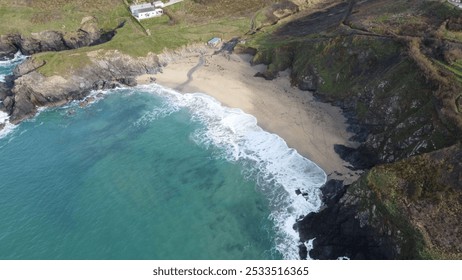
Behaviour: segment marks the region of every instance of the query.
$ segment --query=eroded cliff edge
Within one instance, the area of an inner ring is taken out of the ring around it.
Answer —
[[[387,259],[462,258],[462,236],[456,222],[462,220],[461,161],[462,117],[460,63],[462,56],[462,44],[447,34],[458,34],[461,30],[462,15],[460,11],[441,1],[409,1],[397,3],[385,0],[337,2],[289,22],[277,29],[255,46],[242,47],[241,51],[256,53],[253,62],[268,64],[267,70],[257,75],[268,80],[276,77],[280,71],[290,68],[293,85],[305,90],[313,91],[318,98],[341,107],[348,118],[359,147],[335,146],[336,151],[356,168],[368,170],[358,181],[347,187],[332,180],[324,189],[326,207],[301,219],[297,224],[302,242],[315,238],[310,256],[314,258],[333,259],[344,256],[354,259]],[[302,244],[301,257],[307,257]]]
[[[143,74],[155,74],[159,69],[158,57],[151,53],[143,57],[135,58],[115,50],[95,50],[78,53],[71,53],[59,57],[64,68],[50,73],[42,73],[40,69],[49,62],[33,55],[15,68],[12,76],[7,77],[6,82],[0,84],[0,109],[8,113],[10,122],[16,124],[35,115],[39,107],[48,107],[59,106],[74,100],[81,100],[93,90],[112,88],[123,85],[136,86],[136,77]],[[44,31],[26,36],[13,34],[2,36],[0,40],[0,57],[6,58],[11,57],[18,51],[26,55],[48,52],[65,51],[104,43],[110,40],[116,33],[117,29],[123,27],[123,22],[113,30],[104,31],[99,27],[98,22],[94,17],[84,17],[80,27],[77,31],[64,33],[56,31]],[[62,60],[66,58],[73,62]]]

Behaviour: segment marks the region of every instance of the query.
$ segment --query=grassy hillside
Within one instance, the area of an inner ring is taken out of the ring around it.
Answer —
[[[0,34],[7,34],[14,33],[27,34],[46,30],[67,31],[73,31],[78,28],[83,17],[92,15],[98,18],[102,27],[109,28],[116,26],[120,16],[117,11],[124,5],[124,1],[120,0],[76,0],[72,1],[60,0],[19,0],[15,1],[5,0],[0,0],[0,17],[4,23],[0,27]]]
[[[117,30],[116,36],[109,42],[102,45],[55,53],[44,53],[35,55],[35,57],[48,63],[39,70],[44,74],[49,75],[56,73],[62,73],[68,68],[82,67],[91,60],[85,57],[87,52],[100,49],[107,50],[117,50],[135,57],[144,56],[150,52],[159,53],[166,49],[174,49],[191,43],[204,42],[216,36],[228,39],[241,35],[248,31],[253,14],[263,7],[274,2],[269,0],[226,0],[222,1],[206,0],[186,0],[181,3],[173,5],[165,9],[166,15],[161,17],[137,21],[131,16],[127,5],[128,1],[118,0],[79,0],[70,2],[63,0],[14,1],[0,0],[0,16],[10,24],[0,26],[0,34],[19,33],[26,37],[29,33],[47,30],[53,30],[65,32],[71,32],[78,29],[82,18],[89,16],[93,16],[97,18],[100,27],[104,30],[110,30],[125,22],[124,26]]]
[[[374,167],[368,174],[350,188],[349,194],[364,198],[364,193],[369,193],[369,199],[362,199],[359,212],[366,213],[370,223],[385,231],[393,232],[393,237],[400,248],[400,258],[411,259],[462,259],[461,232],[454,230],[459,226],[462,214],[461,210],[462,190],[460,185],[461,159],[460,144],[455,146],[432,153],[410,158],[393,164]]]

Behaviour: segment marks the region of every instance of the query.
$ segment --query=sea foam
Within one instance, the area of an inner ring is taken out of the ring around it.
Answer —
[[[14,68],[17,65],[24,61],[24,60],[28,57],[23,55],[19,52],[17,52],[12,59],[8,60],[0,61],[0,82],[4,82],[7,75],[11,75]]]
[[[245,168],[245,175],[256,179],[259,188],[269,199],[271,210],[270,218],[274,221],[277,234],[275,247],[282,254],[285,259],[299,259],[299,236],[294,227],[297,219],[311,212],[315,212],[321,207],[320,188],[326,181],[326,173],[314,163],[300,155],[296,150],[289,148],[284,140],[277,135],[265,131],[258,126],[256,118],[240,110],[226,107],[213,98],[201,93],[181,94],[173,90],[167,89],[157,85],[139,86],[140,90],[164,96],[170,105],[169,109],[164,108],[151,114],[145,115],[140,121],[152,120],[169,114],[182,108],[189,109],[193,120],[202,123],[204,127],[195,131],[191,137],[197,144],[207,147],[218,147],[221,152],[218,156],[223,157],[230,161],[242,163]]]
[[[8,114],[2,111],[0,111],[0,124],[4,124],[4,125],[3,129],[0,129],[0,139],[6,136],[12,132],[15,129],[16,125],[14,125],[9,122],[9,118]]]
[[[0,61],[0,82],[4,82],[7,75],[11,75],[13,70],[15,66],[19,64],[27,58],[28,57],[23,55],[19,52],[17,52],[12,59],[3,61]],[[10,123],[9,120],[9,115],[4,112],[0,111],[0,124],[4,124],[4,128],[0,130],[0,139],[4,137],[14,130],[16,126]]]

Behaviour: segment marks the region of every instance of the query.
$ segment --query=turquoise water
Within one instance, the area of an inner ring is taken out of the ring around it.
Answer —
[[[287,147],[282,139],[259,128],[255,119],[239,110],[225,108],[211,98],[198,94],[181,95],[170,90],[152,85],[144,87],[114,90],[103,94],[90,106],[81,109],[76,102],[65,107],[45,110],[32,120],[22,123],[0,139],[0,259],[266,259],[297,258],[298,237],[292,226],[298,216],[318,209],[320,205],[318,189],[325,181],[325,174],[318,167]],[[296,196],[296,188],[308,193],[308,197]]]

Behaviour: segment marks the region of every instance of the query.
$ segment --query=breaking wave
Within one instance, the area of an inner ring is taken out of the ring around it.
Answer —
[[[202,123],[204,127],[196,130],[190,137],[197,143],[207,148],[218,148],[218,156],[232,162],[238,162],[244,166],[244,175],[257,181],[257,185],[270,202],[271,214],[269,218],[274,221],[277,233],[275,248],[287,259],[299,259],[299,234],[294,228],[297,219],[311,212],[317,211],[321,207],[320,188],[326,181],[326,175],[323,170],[314,163],[300,155],[296,150],[289,148],[284,140],[277,135],[265,131],[257,125],[256,118],[240,110],[223,106],[213,98],[201,93],[181,94],[173,90],[167,89],[157,85],[149,85],[136,88],[166,98],[166,103],[162,107],[147,113],[138,121],[142,123],[166,116],[181,109],[188,109],[192,116],[192,120]]]

